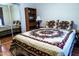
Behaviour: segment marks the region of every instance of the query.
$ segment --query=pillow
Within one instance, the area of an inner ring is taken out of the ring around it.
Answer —
[[[68,30],[72,29],[73,23],[73,21],[60,21],[58,25],[59,30],[60,29],[64,29]]]
[[[53,20],[51,21],[46,22],[47,27],[50,28],[56,28],[56,21]]]
[[[42,20],[40,24],[41,29],[42,28],[45,28],[46,26],[46,21]]]

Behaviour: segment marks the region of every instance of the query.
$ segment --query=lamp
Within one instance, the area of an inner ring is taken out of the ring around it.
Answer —
[[[39,17],[38,15],[36,20],[41,20],[40,15]]]
[[[40,24],[42,21],[40,16],[37,16],[36,20],[37,22],[37,28],[40,28]]]

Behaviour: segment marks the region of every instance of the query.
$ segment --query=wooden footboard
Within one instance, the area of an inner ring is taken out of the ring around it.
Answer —
[[[27,45],[26,44],[21,42],[17,40],[13,40],[10,50],[13,55],[16,56],[25,56],[23,55],[28,56],[50,56],[50,55],[42,51],[38,50],[37,49]],[[58,53],[53,53],[53,56],[56,56],[57,54]]]

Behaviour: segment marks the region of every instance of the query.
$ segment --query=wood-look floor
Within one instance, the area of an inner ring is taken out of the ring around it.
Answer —
[[[0,38],[0,55],[5,56],[11,56],[11,54],[9,50],[11,45],[12,40],[12,36],[7,36]]]

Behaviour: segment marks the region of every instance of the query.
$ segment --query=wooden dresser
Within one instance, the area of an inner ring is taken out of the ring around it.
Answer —
[[[36,21],[37,16],[36,11],[36,9],[34,8],[25,8],[25,13],[26,25],[26,31],[27,31],[31,30],[36,29],[37,24]]]

